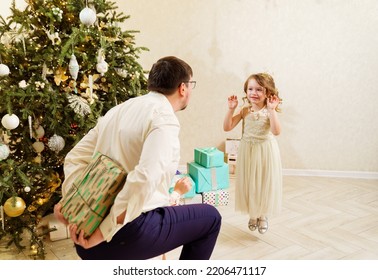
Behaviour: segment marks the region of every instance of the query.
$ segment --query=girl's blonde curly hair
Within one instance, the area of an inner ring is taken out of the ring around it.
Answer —
[[[274,79],[273,78],[270,74],[266,73],[256,73],[258,74],[253,74],[249,76],[246,80],[244,84],[244,91],[247,95],[247,91],[248,85],[249,80],[253,79],[261,86],[265,89],[267,99],[271,98],[273,96],[277,96],[279,99],[281,104],[282,100],[279,96],[279,93],[275,85]],[[279,107],[277,105],[276,110],[277,112],[281,111]],[[248,100],[245,96],[244,101]]]

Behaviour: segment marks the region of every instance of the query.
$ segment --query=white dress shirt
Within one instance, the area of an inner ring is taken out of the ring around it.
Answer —
[[[65,179],[62,186],[62,192],[64,196],[77,176],[88,164],[95,152],[99,151],[120,163],[128,174],[125,185],[116,198],[109,214],[99,226],[105,240],[109,241],[122,226],[116,223],[116,217],[126,210],[125,224],[138,217],[141,213],[158,207],[170,205],[169,188],[173,177],[178,167],[180,156],[180,150],[179,135],[180,125],[173,109],[167,98],[162,94],[155,92],[151,92],[145,95],[133,98],[113,108],[100,118],[96,126],[67,154],[64,164]]]

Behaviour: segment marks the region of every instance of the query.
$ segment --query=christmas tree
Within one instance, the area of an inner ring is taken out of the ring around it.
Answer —
[[[65,156],[73,147],[95,124],[98,118],[103,115],[112,107],[130,98],[146,93],[146,73],[138,62],[139,54],[148,49],[135,46],[135,30],[123,31],[118,25],[130,17],[117,12],[116,3],[105,0],[27,0],[27,7],[23,10],[17,9],[14,0],[11,6],[11,15],[6,19],[0,17],[0,123],[0,239],[9,236],[9,245],[16,245],[20,250],[30,247],[30,254],[37,258],[44,258],[45,254],[42,233],[37,230],[38,223],[42,217],[51,212],[55,203],[60,200],[60,186],[64,179],[63,164]],[[28,239],[24,238],[26,231]]]

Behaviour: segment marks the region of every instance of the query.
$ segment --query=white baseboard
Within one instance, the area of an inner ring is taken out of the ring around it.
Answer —
[[[351,171],[340,171],[318,170],[314,170],[294,169],[283,169],[283,175],[286,176],[311,176],[326,177],[347,178],[371,179],[378,179],[378,172],[373,172]]]
[[[327,170],[295,169],[283,169],[283,175],[286,176],[303,176],[326,177],[343,178],[374,179],[378,179],[378,172],[374,172],[352,171],[333,171]],[[187,171],[187,165],[179,165],[178,170],[182,173],[186,173]]]
[[[315,170],[307,169],[309,170],[301,169],[283,169],[283,175],[286,176],[306,176],[323,177],[346,178],[370,179],[378,179],[378,172],[374,172],[352,171],[341,171],[319,170]],[[186,173],[187,171],[187,165],[179,165],[178,170],[182,173]]]

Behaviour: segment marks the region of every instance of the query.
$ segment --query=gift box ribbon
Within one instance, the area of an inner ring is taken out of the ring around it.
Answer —
[[[205,175],[200,169],[198,170],[201,175],[205,180],[207,184],[211,186],[212,190],[216,190],[218,189],[217,176],[217,168],[213,167],[214,168],[209,168],[210,172],[210,177],[211,182],[210,183],[207,179],[206,173]]]

